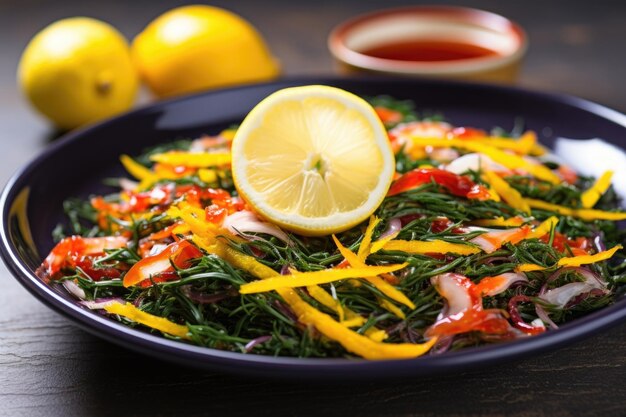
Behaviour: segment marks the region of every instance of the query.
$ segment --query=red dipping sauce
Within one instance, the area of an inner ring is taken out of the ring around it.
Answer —
[[[407,40],[376,46],[359,52],[361,53],[376,58],[392,60],[419,62],[430,62],[451,61],[499,56],[498,52],[474,44],[451,41],[423,40]]]

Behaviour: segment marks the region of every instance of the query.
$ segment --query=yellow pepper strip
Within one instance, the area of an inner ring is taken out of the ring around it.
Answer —
[[[528,235],[525,239],[540,238],[545,235],[549,233],[558,224],[559,220],[556,216],[552,216],[544,221],[531,232]]]
[[[171,234],[174,235],[183,235],[187,234],[191,231],[190,226],[184,223],[180,223],[175,226],[172,230]]]
[[[410,149],[405,149],[409,155],[413,160],[418,160],[425,159],[429,156],[428,155],[424,148],[416,147],[410,147]]]
[[[515,268],[515,272],[529,272],[545,270],[546,268],[540,265],[534,264],[520,264]]]
[[[428,146],[441,147],[453,147],[486,155],[496,162],[510,169],[523,169],[538,178],[554,184],[559,184],[562,180],[549,169],[542,165],[532,163],[517,155],[508,153],[494,147],[475,142],[470,140],[450,139],[433,139],[413,137],[411,138],[413,145],[424,147]]]
[[[392,313],[399,318],[403,320],[407,318],[403,311],[392,303],[385,299],[380,298],[379,301],[380,305],[387,310]]]
[[[134,177],[140,180],[140,184],[136,187],[140,190],[144,190],[149,188],[158,181],[164,179],[178,179],[180,176],[168,170],[161,172],[154,172],[148,168],[138,163],[128,156],[126,155],[121,155],[120,160],[127,171]]]
[[[377,360],[386,359],[397,359],[418,357],[429,351],[436,342],[436,336],[423,344],[412,344],[408,343],[396,344],[385,343],[372,340],[353,331],[331,317],[317,310],[299,297],[294,290],[286,288],[277,288],[277,292],[295,313],[301,323],[313,326],[323,335],[338,342],[349,351],[367,359]],[[260,279],[267,279],[278,276],[277,272],[257,261],[252,257],[241,253],[223,244],[223,258],[237,268],[245,270]]]
[[[229,141],[232,141],[237,131],[237,129],[226,129],[222,131],[217,135]]]
[[[517,190],[512,187],[503,179],[495,173],[491,171],[485,171],[484,173],[488,182],[505,201],[508,204],[512,207],[525,213],[530,213],[530,208],[528,204]]]
[[[313,285],[306,287],[309,295],[323,305],[336,312],[339,317],[340,322],[344,322],[345,314],[342,305],[327,292],[322,288],[317,285]]]
[[[141,181],[146,180],[156,180],[157,176],[148,168],[137,162],[127,155],[121,155],[120,160],[124,167],[132,176]]]
[[[395,301],[404,305],[405,305],[411,309],[415,309],[416,306],[414,304],[408,297],[384,279],[378,276],[374,276],[372,277],[364,277],[368,282],[376,287],[379,291]]]
[[[532,148],[530,154],[530,155],[535,156],[541,156],[547,153],[548,151],[548,149],[540,144],[538,143],[536,143]]]
[[[394,251],[392,250],[402,251],[407,253],[418,254],[436,253],[443,254],[452,253],[460,255],[469,255],[481,252],[480,248],[464,244],[451,243],[439,240],[427,241],[413,241],[396,240],[388,242],[384,247],[385,250]]]
[[[592,208],[606,191],[611,184],[611,180],[613,176],[614,172],[608,169],[593,185],[593,186],[584,192],[581,197],[582,206],[585,208]]]
[[[379,223],[380,219],[375,216],[371,216],[370,221],[368,225],[365,233],[358,250],[357,255],[360,261],[364,262],[370,253],[370,248],[372,240],[372,235],[375,228]]]
[[[189,339],[187,326],[176,324],[165,318],[150,314],[138,309],[132,304],[127,302],[126,304],[118,303],[113,303],[104,307],[107,312],[111,314],[116,314],[124,317],[146,326],[174,336],[177,336],[184,339]]]
[[[369,328],[365,333],[367,337],[371,340],[375,342],[381,342],[388,338],[388,335],[385,330],[372,328]]]
[[[478,142],[482,144],[494,147],[499,149],[510,150],[523,155],[527,155],[536,150],[537,139],[536,134],[532,131],[526,131],[519,139],[491,136],[475,139],[466,139]]]
[[[475,220],[470,223],[473,225],[485,227],[494,226],[499,227],[497,226],[504,227],[516,227],[520,226],[524,223],[524,219],[518,216],[517,216],[506,219],[502,218],[504,217],[499,217],[491,219],[485,219]]]
[[[572,257],[568,257],[562,258],[558,261],[558,266],[570,266],[575,267],[586,264],[590,264],[600,262],[611,258],[618,250],[622,249],[622,245],[617,245],[609,250],[608,250],[591,255],[584,255]]]
[[[359,327],[363,325],[367,320],[361,316],[355,313],[354,314],[354,315],[341,321],[341,324],[348,328],[353,327]],[[373,328],[367,329],[376,332],[377,329]],[[350,316],[349,315],[347,311],[346,312],[346,317]],[[368,331],[364,333],[369,336]]]
[[[218,233],[220,229],[211,223],[204,221],[204,210],[192,206],[182,201],[178,206],[171,206],[166,213],[169,217],[176,218],[180,218],[190,229],[195,234],[206,238],[210,237],[214,238]]]
[[[308,286],[307,289],[309,295],[322,304],[331,309],[337,312],[340,322],[347,327],[353,327],[362,326],[366,321],[366,319],[348,308],[343,306],[326,291],[322,288],[316,285],[312,286]],[[377,333],[377,329],[373,328],[369,328],[374,332],[372,333]],[[366,334],[369,337],[368,331]]]
[[[205,168],[226,165],[231,162],[231,153],[211,153],[205,152],[201,153],[195,152],[189,152],[173,151],[154,155],[149,158],[153,161],[174,166],[183,166],[195,168]]]
[[[250,282],[241,286],[239,290],[240,294],[248,294],[272,291],[278,288],[289,288],[323,284],[345,279],[349,278],[364,277],[374,277],[381,274],[397,271],[407,266],[407,263],[384,266],[370,266],[358,268],[329,269],[311,272],[298,272],[285,276],[278,276],[259,281]]]
[[[213,183],[217,181],[218,177],[217,172],[213,169],[200,168],[197,173],[199,178],[199,179],[205,183]]]
[[[499,202],[501,201],[501,197],[492,186],[488,186],[487,189],[489,193],[489,200],[496,201],[494,202]]]
[[[601,220],[614,220],[612,221],[626,220],[626,212],[611,212],[592,209],[576,209],[557,205],[534,199],[526,198],[525,200],[531,208],[541,209],[554,212],[566,216],[576,217],[586,221]]]
[[[365,277],[366,280],[376,287],[379,291],[395,301],[405,305],[411,309],[415,309],[414,303],[400,291],[383,279],[377,276],[372,276],[370,277]],[[341,254],[350,264],[354,268],[368,267],[365,263],[358,258],[358,256],[342,245],[340,241],[333,235],[333,239]]]
[[[622,249],[622,245],[617,245],[611,249],[591,255],[582,255],[578,256],[561,258],[556,265],[558,267],[577,267],[583,265],[597,263],[611,258],[618,250]],[[528,272],[549,269],[549,268],[534,264],[521,264],[516,269],[517,272]]]
[[[370,253],[375,253],[382,249],[387,243],[394,239],[399,235],[399,231],[387,236],[374,242],[371,246]]]
[[[183,201],[176,206],[171,206],[166,213],[169,216],[173,218],[180,218],[189,228],[194,234],[209,240],[214,243],[219,236],[228,236],[229,239],[236,242],[243,242],[244,239],[232,234],[225,229],[205,220],[205,211],[198,207],[193,206],[188,203]]]

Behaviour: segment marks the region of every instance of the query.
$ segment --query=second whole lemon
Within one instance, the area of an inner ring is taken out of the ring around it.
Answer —
[[[72,129],[111,116],[129,109],[134,103],[138,87],[138,77],[132,63],[128,43],[118,31],[107,23],[95,19],[83,17],[62,19],[50,25],[37,34],[30,42],[22,55],[18,70],[18,80],[20,87],[34,107],[61,129]]]
[[[133,41],[132,50],[134,61],[143,79],[154,93],[161,97],[177,95],[217,87],[269,80],[278,76],[280,69],[261,36],[252,25],[238,15],[223,9],[204,5],[192,5],[174,9],[163,14],[148,25]]]

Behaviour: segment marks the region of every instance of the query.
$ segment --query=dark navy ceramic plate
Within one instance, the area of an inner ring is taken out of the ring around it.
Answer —
[[[62,218],[62,201],[71,196],[86,196],[90,193],[108,191],[100,184],[103,178],[121,175],[123,170],[118,161],[120,153],[136,154],[146,147],[179,138],[194,137],[204,133],[214,134],[234,123],[240,122],[254,105],[274,91],[286,87],[305,84],[326,84],[340,87],[360,95],[388,94],[397,98],[414,100],[419,110],[444,114],[453,124],[474,126],[489,129],[495,126],[511,129],[516,121],[523,120],[526,128],[535,130],[545,144],[550,145],[554,137],[585,138],[600,137],[619,146],[626,139],[626,116],[584,100],[505,87],[435,81],[376,79],[291,79],[290,80],[207,93],[155,104],[70,135],[54,144],[12,178],[3,193],[1,219],[2,257],[18,281],[48,306],[72,319],[86,330],[104,339],[143,353],[195,367],[238,373],[301,378],[370,378],[409,376],[459,371],[472,367],[496,363],[562,346],[601,330],[626,318],[626,300],[622,299],[611,306],[565,325],[561,329],[523,340],[408,360],[375,362],[341,359],[303,359],[246,355],[187,345],[127,327],[80,306],[66,293],[54,290],[36,277],[34,271],[53,245],[50,232]]]

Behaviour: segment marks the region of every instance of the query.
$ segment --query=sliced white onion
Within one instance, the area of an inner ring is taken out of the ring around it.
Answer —
[[[396,233],[400,231],[402,227],[402,223],[400,219],[398,218],[393,218],[389,221],[387,229],[380,235],[379,239],[383,239]]]
[[[505,167],[495,162],[487,156],[479,153],[469,153],[455,159],[444,167],[445,170],[460,175],[468,171],[490,170],[500,172],[509,170]]]
[[[84,300],[86,299],[86,295],[85,293],[75,282],[70,280],[66,280],[62,284],[66,290],[77,298]]]
[[[133,181],[127,178],[120,178],[119,181],[119,186],[125,191],[135,191],[140,183]]]
[[[450,148],[434,148],[429,154],[430,158],[436,161],[443,163],[447,163],[455,160],[459,158],[459,152],[454,149]]]
[[[455,315],[467,310],[472,307],[472,298],[467,287],[463,283],[467,278],[457,274],[450,273],[446,273],[435,276],[431,278],[431,284],[435,286],[437,290],[446,300],[448,304],[448,310],[446,316],[450,316]]]
[[[103,309],[106,307],[116,303],[125,303],[121,298],[110,298],[112,299],[89,300],[85,300],[78,303],[92,310]]]
[[[413,122],[401,124],[392,129],[390,133],[397,136],[410,136],[426,138],[445,138],[452,129],[450,124],[443,122],[433,122],[425,121],[423,122]]]
[[[93,254],[98,254],[103,252],[109,249],[117,249],[127,246],[128,238],[121,236],[106,236],[104,237],[82,238],[82,241],[85,246],[82,254],[88,255]]]
[[[154,244],[150,250],[148,256],[153,256],[157,255],[163,251],[168,245],[166,244]]]
[[[245,237],[244,232],[262,233],[271,235],[289,244],[290,240],[287,234],[279,228],[273,224],[261,221],[255,214],[247,210],[243,210],[227,216],[223,223],[223,227],[232,233],[238,235]]]
[[[221,147],[223,148],[227,146],[228,140],[221,136],[204,136],[200,138],[193,140],[190,146],[189,151],[195,153],[205,152],[208,150],[214,150]]]
[[[582,294],[584,294],[596,289],[601,290],[604,292],[607,291],[606,284],[597,279],[592,273],[582,273],[585,277],[585,281],[581,282],[575,282],[563,285],[563,286],[548,290],[543,294],[538,297],[561,309],[565,307],[572,299]]]
[[[397,145],[402,146],[407,153],[414,147],[411,138],[416,137],[435,139],[444,139],[452,129],[452,126],[446,123],[440,122],[417,122],[412,122],[400,124],[393,128],[389,133],[390,136],[395,138]]]
[[[533,327],[540,327],[545,329],[546,327],[543,321],[539,318],[535,319],[530,323]]]
[[[171,267],[171,263],[169,257],[164,259],[157,259],[144,265],[140,265],[141,268],[139,270],[141,275],[145,278],[151,277],[161,273],[167,270]]]
[[[557,138],[555,144],[555,153],[560,157],[574,169],[579,172],[585,175],[597,177],[601,176],[607,170],[612,170],[614,173],[612,184],[617,193],[623,198],[626,197],[626,152],[618,147],[603,140],[598,138],[584,140],[578,139]],[[590,163],[590,161],[601,161],[601,163]]]

